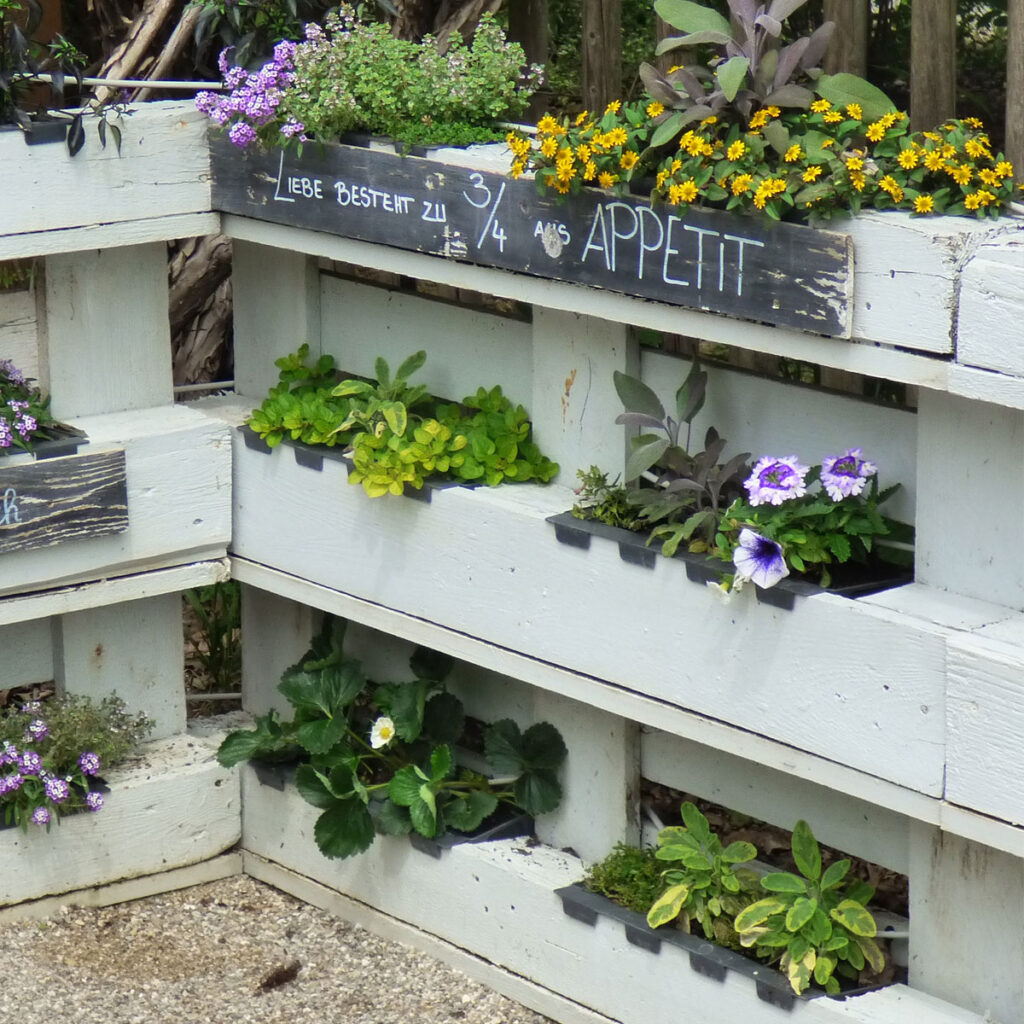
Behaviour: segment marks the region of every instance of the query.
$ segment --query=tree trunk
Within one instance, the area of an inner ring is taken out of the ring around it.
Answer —
[[[548,0],[511,0],[508,10],[509,26],[509,37],[523,46],[528,63],[546,65],[549,58],[550,34]],[[536,121],[546,106],[545,96],[538,93],[533,98],[527,111],[527,116]]]
[[[827,74],[846,72],[866,77],[870,15],[870,0],[824,0],[824,19],[836,23],[826,56],[824,68]]]
[[[911,127],[915,130],[928,130],[956,114],[956,28],[957,0],[932,0],[911,10]]]
[[[1005,155],[1013,163],[1018,180],[1024,172],[1024,0],[1008,0],[1007,81],[1006,124],[1006,136]]]
[[[144,7],[129,29],[124,41],[105,61],[99,77],[120,78],[130,78],[136,73],[143,61],[147,59],[149,49],[169,18],[180,5],[181,0],[146,0]],[[96,98],[102,103],[112,96],[115,90],[100,86],[96,92]]]
[[[583,104],[592,111],[600,112],[613,100],[620,98],[622,89],[621,78],[621,0],[583,0],[582,15],[583,55]]]

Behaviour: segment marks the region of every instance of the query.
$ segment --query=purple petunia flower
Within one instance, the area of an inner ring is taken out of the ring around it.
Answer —
[[[42,769],[42,759],[38,753],[29,750],[22,753],[18,763],[22,773],[26,775],[38,775]]]
[[[799,463],[796,455],[782,457],[766,456],[761,458],[754,467],[750,477],[743,484],[748,493],[750,505],[757,506],[763,504],[779,505],[788,500],[801,497],[806,493],[805,476],[810,468]]]
[[[33,812],[30,819],[35,825],[44,825],[49,823],[51,819],[50,812],[44,807],[37,807]]]
[[[825,458],[822,463],[821,476],[822,486],[833,501],[838,502],[847,497],[861,494],[869,478],[877,473],[877,467],[874,463],[862,459],[863,449],[859,447],[846,450],[842,455]]]
[[[104,804],[104,798],[99,792],[89,792],[84,799],[88,810],[95,812],[100,810]]]
[[[92,776],[96,775],[100,769],[100,760],[97,754],[90,752],[85,752],[78,758],[78,765],[84,774]]]
[[[734,550],[733,559],[737,572],[737,576],[753,582],[758,586],[766,589],[773,586],[790,573],[785,563],[781,546],[776,542],[762,536],[747,527],[740,531],[738,547]]]

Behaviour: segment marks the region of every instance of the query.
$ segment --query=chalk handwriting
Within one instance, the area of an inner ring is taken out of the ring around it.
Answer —
[[[414,202],[414,197],[377,189],[366,185],[352,184],[338,179],[333,186],[338,204],[344,207],[350,206],[376,210],[381,209],[388,213],[397,214],[408,214]]]
[[[20,522],[17,493],[15,489],[9,487],[4,492],[0,506],[0,526],[10,526]]]

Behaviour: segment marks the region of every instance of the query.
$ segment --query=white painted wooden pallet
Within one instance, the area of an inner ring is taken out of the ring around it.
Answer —
[[[238,776],[220,767],[214,758],[218,740],[180,736],[144,745],[135,761],[104,776],[111,789],[100,812],[70,816],[48,831],[31,825],[28,834],[17,828],[0,830],[0,907],[157,873],[207,860],[232,847],[240,837],[240,797]]]

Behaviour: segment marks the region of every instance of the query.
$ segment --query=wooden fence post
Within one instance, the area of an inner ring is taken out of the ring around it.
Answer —
[[[1024,0],[1008,0],[1007,76],[1006,125],[1005,155],[1013,163],[1018,181],[1024,173]]]
[[[933,0],[912,9],[911,24],[911,94],[910,111],[912,128],[916,130],[928,130],[956,114],[956,28],[957,0]]]
[[[846,72],[866,77],[870,13],[869,0],[824,0],[824,20],[836,22],[825,60],[825,71],[829,74]]]
[[[546,65],[549,58],[550,36],[549,13],[547,0],[516,0],[508,6],[509,30],[509,37],[522,45],[528,62]],[[535,121],[547,106],[547,99],[541,91],[532,98],[526,114]]]
[[[610,101],[621,98],[621,0],[583,0],[582,15],[583,57],[583,104],[590,111],[602,112]]]

